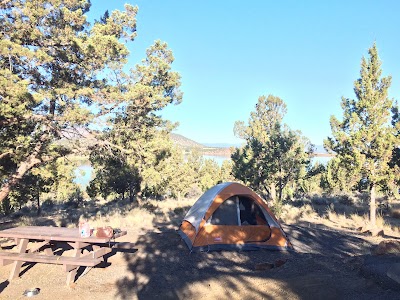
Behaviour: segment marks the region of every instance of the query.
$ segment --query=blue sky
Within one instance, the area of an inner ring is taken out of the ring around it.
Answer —
[[[383,76],[392,75],[392,85],[389,91],[390,98],[400,99],[400,61],[399,57],[400,1],[243,1],[212,1],[144,0],[127,3],[138,5],[137,28],[138,38],[128,46],[131,52],[130,65],[134,65],[145,57],[145,50],[157,39],[167,42],[176,57],[172,68],[181,74],[184,97],[180,105],[168,107],[162,114],[166,119],[181,123],[175,132],[202,143],[241,143],[233,134],[234,121],[240,120],[247,121],[257,102],[259,96],[272,94],[283,99],[287,105],[288,112],[284,120],[292,129],[299,130],[315,144],[319,145],[331,134],[329,119],[331,115],[342,116],[340,104],[341,97],[354,98],[353,83],[359,76],[361,58],[368,55],[368,49],[376,41],[382,63]],[[110,1],[92,0],[92,7],[89,17],[98,19],[105,10],[122,9],[125,1]]]

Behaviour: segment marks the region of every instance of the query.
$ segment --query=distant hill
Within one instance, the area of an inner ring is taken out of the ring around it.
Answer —
[[[205,145],[199,143],[183,136],[179,134],[171,133],[171,138],[174,143],[179,146],[188,151],[195,148],[199,149],[200,151],[203,155],[220,156],[228,157],[232,154],[231,153],[230,147],[221,147],[209,146],[209,144]]]
[[[241,147],[241,144],[239,143],[203,143],[203,145],[207,147],[224,148],[236,147],[237,148]]]
[[[170,135],[173,142],[178,145],[184,148],[204,148],[205,146],[201,144],[183,136],[179,134],[171,133]]]
[[[171,133],[171,138],[174,143],[187,151],[189,151],[195,148],[199,149],[201,153],[205,155],[216,156],[220,156],[229,157],[231,154],[231,147],[240,147],[240,145],[221,143],[206,143],[202,144],[183,136],[179,134]],[[335,154],[330,154],[324,149],[323,145],[315,145],[315,151],[313,156],[318,157],[333,157]]]
[[[315,145],[315,152],[318,153],[324,154],[328,153],[325,149],[323,145]]]

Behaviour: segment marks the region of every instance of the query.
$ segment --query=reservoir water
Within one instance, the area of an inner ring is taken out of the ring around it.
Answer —
[[[74,173],[75,177],[74,182],[81,186],[83,190],[88,186],[90,181],[92,178],[93,174],[93,170],[92,166],[88,165],[85,164],[80,166],[75,169]],[[221,167],[223,162],[226,160],[230,160],[230,157],[222,156],[203,155],[204,159],[212,159]],[[312,161],[313,166],[316,162],[322,163],[320,164],[326,165],[332,157],[324,157],[320,156],[322,157],[313,157],[311,161]]]
[[[82,165],[78,167],[77,167],[74,172],[75,177],[74,182],[81,186],[84,191],[89,184],[89,183],[92,178],[93,169],[91,165]]]

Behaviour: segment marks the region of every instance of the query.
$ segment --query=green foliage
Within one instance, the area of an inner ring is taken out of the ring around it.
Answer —
[[[204,191],[205,191],[217,184],[220,180],[219,176],[220,170],[220,169],[216,161],[211,159],[205,159],[203,164],[200,170],[200,188]]]
[[[292,130],[282,123],[283,118],[286,112],[286,105],[280,98],[270,95],[267,97],[263,96],[259,97],[255,112],[251,112],[248,126],[245,126],[243,122],[235,122],[235,133],[246,140],[246,143],[243,147],[236,149],[232,156],[233,166],[232,173],[235,178],[242,181],[261,194],[265,194],[274,200],[282,201],[284,189],[288,183],[299,180],[302,175],[306,167],[310,162],[309,155],[312,151],[312,147],[306,139],[301,136],[300,132]],[[278,197],[276,197],[276,189],[278,193]]]
[[[393,182],[391,188],[389,185],[389,190],[394,191],[395,191],[394,194],[398,194],[400,183],[400,112],[399,107],[396,102],[396,104],[392,109],[392,126],[393,124],[395,138],[398,142],[394,146],[394,148],[392,152],[392,158],[389,164],[389,166],[393,169],[394,179],[393,177]]]
[[[372,225],[375,226],[375,192],[377,186],[384,186],[393,179],[393,170],[388,163],[392,160],[393,149],[400,143],[395,134],[394,128],[390,123],[390,113],[394,106],[393,100],[388,98],[388,92],[391,82],[391,77],[381,77],[381,64],[375,43],[369,50],[369,59],[362,58],[361,65],[360,78],[354,82],[355,100],[342,97],[343,120],[339,121],[336,117],[332,116],[330,121],[333,137],[328,138],[324,143],[326,148],[337,153],[338,164],[352,173],[359,173],[362,181],[368,184],[371,196],[370,209]]]
[[[46,191],[45,182],[44,178],[40,177],[40,175],[35,175],[30,172],[25,176],[24,176],[23,180],[19,182],[15,189],[9,195],[9,199],[10,203],[14,209],[21,208],[25,204],[30,201],[37,203],[39,203],[39,199],[41,192]],[[40,208],[38,206],[38,211]]]
[[[127,92],[122,95],[125,103],[115,111],[115,116],[111,121],[111,128],[103,134],[102,139],[106,142],[96,145],[95,154],[91,156],[91,160],[96,170],[96,177],[91,184],[88,191],[92,196],[99,191],[104,195],[113,191],[123,195],[128,191],[130,199],[144,191],[148,194],[160,194],[166,187],[170,170],[165,163],[172,154],[171,143],[169,139],[169,133],[175,127],[155,113],[170,104],[179,104],[183,96],[179,90],[180,82],[180,77],[178,73],[171,70],[171,65],[174,59],[172,53],[168,48],[166,43],[156,41],[147,51],[147,58],[139,65],[124,77],[125,82],[120,86]]]
[[[123,95],[128,93],[119,82],[125,82],[125,75],[122,71],[129,53],[126,46],[120,39],[132,41],[136,35],[136,19],[137,7],[125,5],[125,12],[115,11],[92,26],[87,22],[85,14],[90,9],[90,1],[79,0],[59,1],[54,0],[42,1],[29,0],[25,1],[13,0],[0,4],[0,93],[0,122],[2,129],[0,151],[0,173],[2,185],[0,192],[0,201],[4,200],[10,192],[32,168],[41,166],[67,154],[71,147],[67,149],[56,142],[68,137],[80,136],[83,128],[90,132],[88,125],[99,117],[110,115],[124,99]]]
[[[9,194],[6,201],[9,211],[14,211],[21,208],[21,207],[29,202],[34,202],[37,208],[39,214],[41,210],[40,199],[43,195],[47,194],[52,191],[57,191],[53,193],[59,200],[66,199],[71,192],[77,186],[72,182],[73,178],[73,172],[74,166],[69,161],[64,158],[60,158],[54,161],[49,162],[39,167],[35,167],[28,171],[22,179],[17,184],[13,190]],[[63,197],[63,192],[66,195]]]
[[[293,193],[293,197],[297,191],[297,194],[319,194],[323,192],[322,184],[324,175],[326,171],[326,167],[318,162],[313,165],[307,168],[307,170],[303,170],[302,175],[301,173],[297,182],[297,187]]]
[[[81,0],[61,1],[50,0],[39,2],[33,0],[23,1],[14,0],[0,5],[2,18],[0,22],[2,38],[0,42],[0,120],[2,127],[1,137],[4,142],[0,147],[0,174],[3,185],[0,196],[0,200],[4,200],[13,188],[24,180],[30,171],[71,152],[85,155],[88,146],[92,146],[93,152],[90,156],[96,176],[87,190],[92,197],[99,194],[105,197],[114,193],[122,195],[129,194],[130,198],[145,189],[157,193],[164,189],[166,182],[161,174],[169,168],[164,163],[171,154],[171,146],[163,144],[163,138],[175,127],[162,119],[157,113],[168,105],[181,103],[180,75],[170,69],[174,58],[166,43],[157,40],[148,48],[145,59],[126,73],[126,66],[129,53],[125,42],[133,41],[136,35],[136,21],[137,7],[125,5],[125,11],[107,12],[92,25],[87,22],[85,14],[90,10],[90,2]],[[57,188],[58,197],[68,199],[75,188],[70,186],[71,182],[55,180],[52,186]],[[88,143],[82,142],[83,138],[91,139]]]
[[[232,160],[224,160],[222,163],[220,170],[219,178],[219,182],[231,182],[235,179],[232,174],[233,164]]]
[[[92,165],[96,171],[96,175],[87,188],[87,192],[90,197],[94,198],[99,195],[106,199],[109,194],[115,193],[121,195],[122,198],[131,191],[133,191],[138,184],[137,171],[134,169],[130,169],[126,163],[117,155],[111,152],[107,153],[110,155],[102,155],[102,151],[92,151],[90,158]]]
[[[329,161],[327,165],[326,170],[323,174],[321,184],[324,190],[330,193],[336,194],[342,192],[349,192],[354,190],[361,177],[359,172],[345,168],[338,157],[334,157]]]

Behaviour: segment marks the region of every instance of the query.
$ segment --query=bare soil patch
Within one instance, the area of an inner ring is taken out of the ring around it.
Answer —
[[[146,231],[142,230],[128,229],[129,234],[122,239],[135,244],[135,250],[130,253],[118,252],[109,257],[107,266],[95,267],[77,281],[73,288],[65,286],[66,275],[59,266],[38,264],[33,266],[27,265],[22,273],[21,278],[11,282],[7,280],[11,266],[0,267],[0,299],[24,299],[22,295],[25,289],[35,287],[40,288],[40,294],[34,299],[190,299],[228,299],[400,299],[400,286],[394,281],[381,282],[381,277],[376,277],[376,272],[366,273],[363,269],[366,260],[373,265],[370,249],[376,242],[371,238],[355,233],[347,232],[309,223],[300,223],[283,226],[296,248],[295,252],[260,251],[242,252],[224,251],[220,252],[190,253],[177,233],[174,226],[160,225],[155,229]],[[257,270],[257,265],[265,263],[273,263],[280,260],[285,261],[282,265],[265,270]],[[399,257],[392,257],[392,262],[396,260],[400,263]]]

